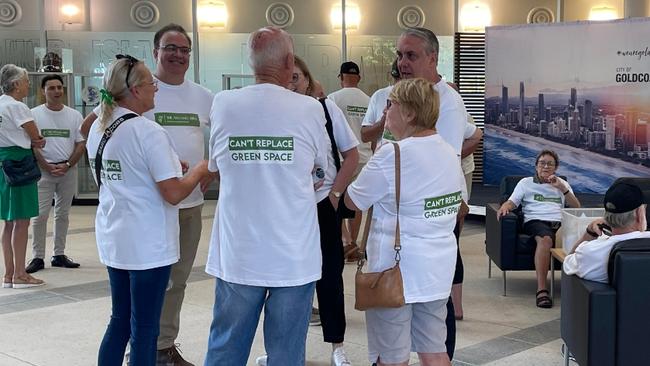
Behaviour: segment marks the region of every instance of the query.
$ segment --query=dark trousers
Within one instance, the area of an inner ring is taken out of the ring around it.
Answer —
[[[344,265],[344,255],[341,236],[341,227],[342,221],[337,214],[328,197],[317,204],[320,230],[320,239],[322,258],[322,278],[316,282],[316,289],[324,341],[330,343],[343,343],[346,324],[344,308],[343,280],[342,276]]]
[[[447,305],[447,315],[446,319],[447,333],[446,346],[449,359],[452,360],[454,355],[456,339],[456,326],[455,313],[452,298],[449,297]],[[464,274],[464,269],[461,256],[460,255],[459,244],[460,230],[460,226],[457,221],[454,231],[454,234],[456,238],[457,246],[457,259],[454,277],[453,284],[459,284],[463,282]]]
[[[98,366],[119,366],[123,364],[124,354],[127,343],[131,341],[130,365],[146,366],[155,365],[157,352],[156,344],[159,333],[159,323],[165,292],[169,279],[171,266],[165,266],[146,270],[124,270],[107,267],[111,291],[112,310],[110,322],[105,333],[99,350],[98,361]]]

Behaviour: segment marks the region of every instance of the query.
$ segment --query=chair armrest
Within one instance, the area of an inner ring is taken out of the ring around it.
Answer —
[[[518,218],[517,214],[511,212],[497,220],[496,214],[500,206],[495,203],[489,203],[486,207],[486,253],[495,264],[501,269],[507,268],[515,265],[511,263],[514,259],[516,254],[516,247],[518,239]]]
[[[562,277],[561,326],[561,337],[580,365],[602,366],[615,364],[616,324],[616,292],[614,288],[607,284],[584,280],[574,275],[568,275],[563,272]]]

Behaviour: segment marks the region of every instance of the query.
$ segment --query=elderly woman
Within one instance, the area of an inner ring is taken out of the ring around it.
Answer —
[[[144,63],[130,56],[118,55],[118,59],[112,63],[104,76],[100,117],[91,127],[87,143],[91,166],[99,187],[99,203],[96,216],[96,239],[101,262],[107,266],[112,297],[112,315],[99,351],[98,365],[121,365],[127,341],[131,342],[130,365],[156,365],[156,340],[159,333],[159,321],[164,297],[170,274],[170,266],[179,260],[178,209],[175,205],[190,194],[207,172],[207,163],[203,161],[183,177],[181,164],[166,131],[156,123],[141,116],[153,107],[157,84]],[[102,162],[97,167],[94,161]]]
[[[401,230],[401,267],[406,305],[399,308],[375,308],[366,311],[369,359],[379,365],[407,365],[411,350],[417,352],[422,365],[449,365],[450,361],[445,348],[447,301],[450,294],[456,259],[456,240],[453,232],[462,199],[461,194],[463,176],[455,151],[435,130],[439,109],[439,97],[431,82],[418,78],[401,81],[396,84],[389,95],[386,113],[386,126],[395,137],[401,153],[399,219]],[[369,272],[379,272],[394,266],[396,255],[394,247],[396,220],[395,146],[389,143],[379,147],[357,178],[348,188],[344,203],[350,208],[365,210],[375,205],[367,246]]]
[[[31,217],[38,216],[38,194],[36,181],[30,184],[19,186],[9,186],[5,179],[4,174],[0,173],[0,219],[5,220],[2,242],[5,270],[2,287],[19,289],[37,286],[45,284],[42,280],[34,278],[25,271],[25,259],[29,225]],[[30,109],[20,101],[28,95],[30,82],[26,70],[11,64],[7,64],[0,69],[0,84],[3,94],[0,98],[0,161],[11,160],[20,160],[33,154],[32,148],[43,148],[46,141],[40,135]]]
[[[548,292],[546,285],[550,261],[550,250],[553,246],[555,241],[555,234],[561,225],[561,211],[565,204],[573,208],[580,208],[580,203],[567,182],[555,175],[560,162],[557,154],[550,150],[543,150],[538,154],[535,164],[535,176],[521,179],[516,186],[508,200],[502,204],[497,213],[497,220],[521,205],[524,216],[524,232],[534,238],[536,246],[535,255],[535,264],[537,279],[536,305],[541,308],[551,308],[553,304]]]
[[[330,133],[331,147],[328,156],[328,163],[322,185],[316,191],[322,258],[322,277],[316,284],[319,312],[324,341],[332,344],[332,365],[341,366],[350,364],[343,347],[346,324],[344,305],[343,282],[344,254],[341,236],[342,218],[339,214],[339,200],[350,181],[358,162],[357,140],[348,124],[342,111],[331,100],[319,98],[320,94],[324,94],[320,85],[312,76],[305,62],[296,56],[294,70],[290,89],[298,93],[315,97],[319,99],[323,105]],[[316,315],[311,323],[318,326]],[[339,161],[339,153],[343,157],[343,161]]]

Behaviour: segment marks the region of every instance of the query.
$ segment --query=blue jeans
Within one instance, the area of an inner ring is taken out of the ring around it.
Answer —
[[[216,283],[213,319],[210,330],[205,366],[246,366],[262,308],[264,308],[264,343],[268,357],[267,366],[303,366],[305,362],[305,344],[314,291],[315,282],[293,287],[259,287],[230,283],[217,278]]]
[[[129,341],[131,345],[130,358],[130,365],[146,366],[155,365],[157,352],[156,342],[159,334],[159,323],[165,292],[169,279],[171,266],[166,266],[145,270],[124,270],[107,267],[111,289],[112,311],[111,318],[99,349],[98,366],[122,366],[126,346]]]

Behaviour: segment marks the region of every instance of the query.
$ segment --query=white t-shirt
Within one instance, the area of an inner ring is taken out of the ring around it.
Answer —
[[[158,81],[158,90],[154,98],[155,107],[143,114],[143,116],[158,123],[166,129],[181,160],[187,161],[191,168],[205,158],[205,137],[210,125],[209,118],[213,95],[209,90],[189,80],[185,80],[181,85],[173,85]],[[188,208],[198,206],[204,202],[203,194],[198,185],[192,193],[179,204],[179,208]]]
[[[361,142],[361,129],[362,121],[365,116],[369,104],[370,98],[363,91],[358,88],[352,87],[347,87],[334,92],[327,96],[342,110],[349,125],[352,129],[357,140]],[[372,154],[370,143],[359,143],[358,147],[359,157],[359,164],[364,165]]]
[[[103,153],[102,182],[99,192],[99,204],[95,221],[96,237],[100,260],[104,264],[111,267],[128,270],[143,270],[169,265],[179,261],[179,237],[178,208],[166,202],[161,195],[156,183],[173,178],[180,178],[182,174],[179,159],[172,146],[172,142],[167,132],[156,123],[143,117],[136,117],[122,123],[116,130],[106,145]],[[88,155],[92,157],[96,156],[98,145],[103,135],[98,118],[92,125],[87,142]],[[132,111],[119,107],[114,112],[111,121]],[[94,157],[90,162],[94,178]]]
[[[533,177],[526,177],[519,181],[508,200],[512,201],[517,208],[521,203],[524,216],[524,223],[533,220],[539,220],[557,222],[561,222],[561,211],[564,206],[565,200],[564,193],[547,183],[535,183]],[[562,180],[571,192],[573,192],[570,186],[566,181]]]
[[[31,111],[42,136],[46,138],[46,145],[42,150],[42,154],[45,160],[50,163],[54,163],[68,160],[74,150],[76,143],[84,141],[79,128],[84,120],[80,112],[67,106],[63,106],[63,109],[56,111],[51,110],[44,103],[32,109]]]
[[[23,103],[6,94],[0,96],[0,147],[7,147],[18,146],[27,149],[31,148],[31,140],[29,136],[22,126],[26,123],[34,120],[30,109]]]
[[[321,252],[315,193],[313,188],[312,171],[315,165],[327,169],[329,139],[325,127],[325,119],[322,106],[316,99],[293,92],[283,87],[272,84],[256,84],[239,89],[220,92],[215,97],[211,112],[209,170],[220,172],[220,195],[212,231],[206,272],[228,282],[252,286],[275,287],[299,286],[318,280],[321,275]]]
[[[645,232],[635,231],[626,234],[614,235],[610,237],[605,236],[601,236],[594,240],[581,243],[576,249],[574,253],[567,255],[563,263],[563,268],[564,272],[570,275],[574,274],[581,278],[592,281],[607,283],[609,282],[608,273],[608,265],[609,257],[612,247],[617,243],[628,239],[645,238],[650,238],[650,232]]]
[[[388,100],[391,91],[393,86],[392,85],[378,90],[371,96],[368,106],[368,108],[362,122],[362,126],[371,126],[379,122],[382,116]],[[386,129],[383,134],[388,134],[389,140],[394,140]],[[381,143],[382,139],[381,135],[377,140],[377,146]]]
[[[346,121],[345,116],[341,110],[330,99],[325,99],[332,123],[333,133],[339,152],[347,151],[357,146],[358,142],[352,130]],[[328,164],[325,170],[325,176],[323,185],[316,191],[316,199],[318,203],[327,197],[332,187],[337,174],[336,168],[331,148],[331,144],[327,144]],[[329,136],[327,138],[329,142]],[[321,111],[323,110],[321,106]]]
[[[445,141],[453,147],[458,157],[460,157],[462,149],[463,137],[466,126],[467,113],[462,99],[458,93],[442,79],[434,85],[434,89],[438,92],[440,101],[439,116],[435,128]],[[375,92],[371,98],[367,113],[362,125],[367,126],[373,125],[380,120],[388,98],[392,89],[392,85]],[[388,131],[385,131],[383,137],[387,139],[393,139]],[[381,145],[381,137],[377,143]]]
[[[439,134],[425,137],[412,137],[399,141],[401,156],[400,226],[401,230],[401,268],[404,284],[404,294],[407,303],[424,302],[447,298],[450,293],[456,261],[456,241],[453,232],[461,199],[460,184],[464,179],[455,153],[449,144],[444,141]],[[365,210],[374,205],[371,229],[367,248],[369,272],[382,271],[395,265],[394,237],[396,221],[394,145],[386,144],[378,149],[357,178],[348,188],[348,195],[359,209]]]
[[[474,155],[470,154],[461,160],[462,171],[466,175],[473,172],[475,170]],[[475,132],[477,128],[472,117],[468,112],[467,116],[467,120],[463,137],[464,141],[465,140],[471,137]]]

